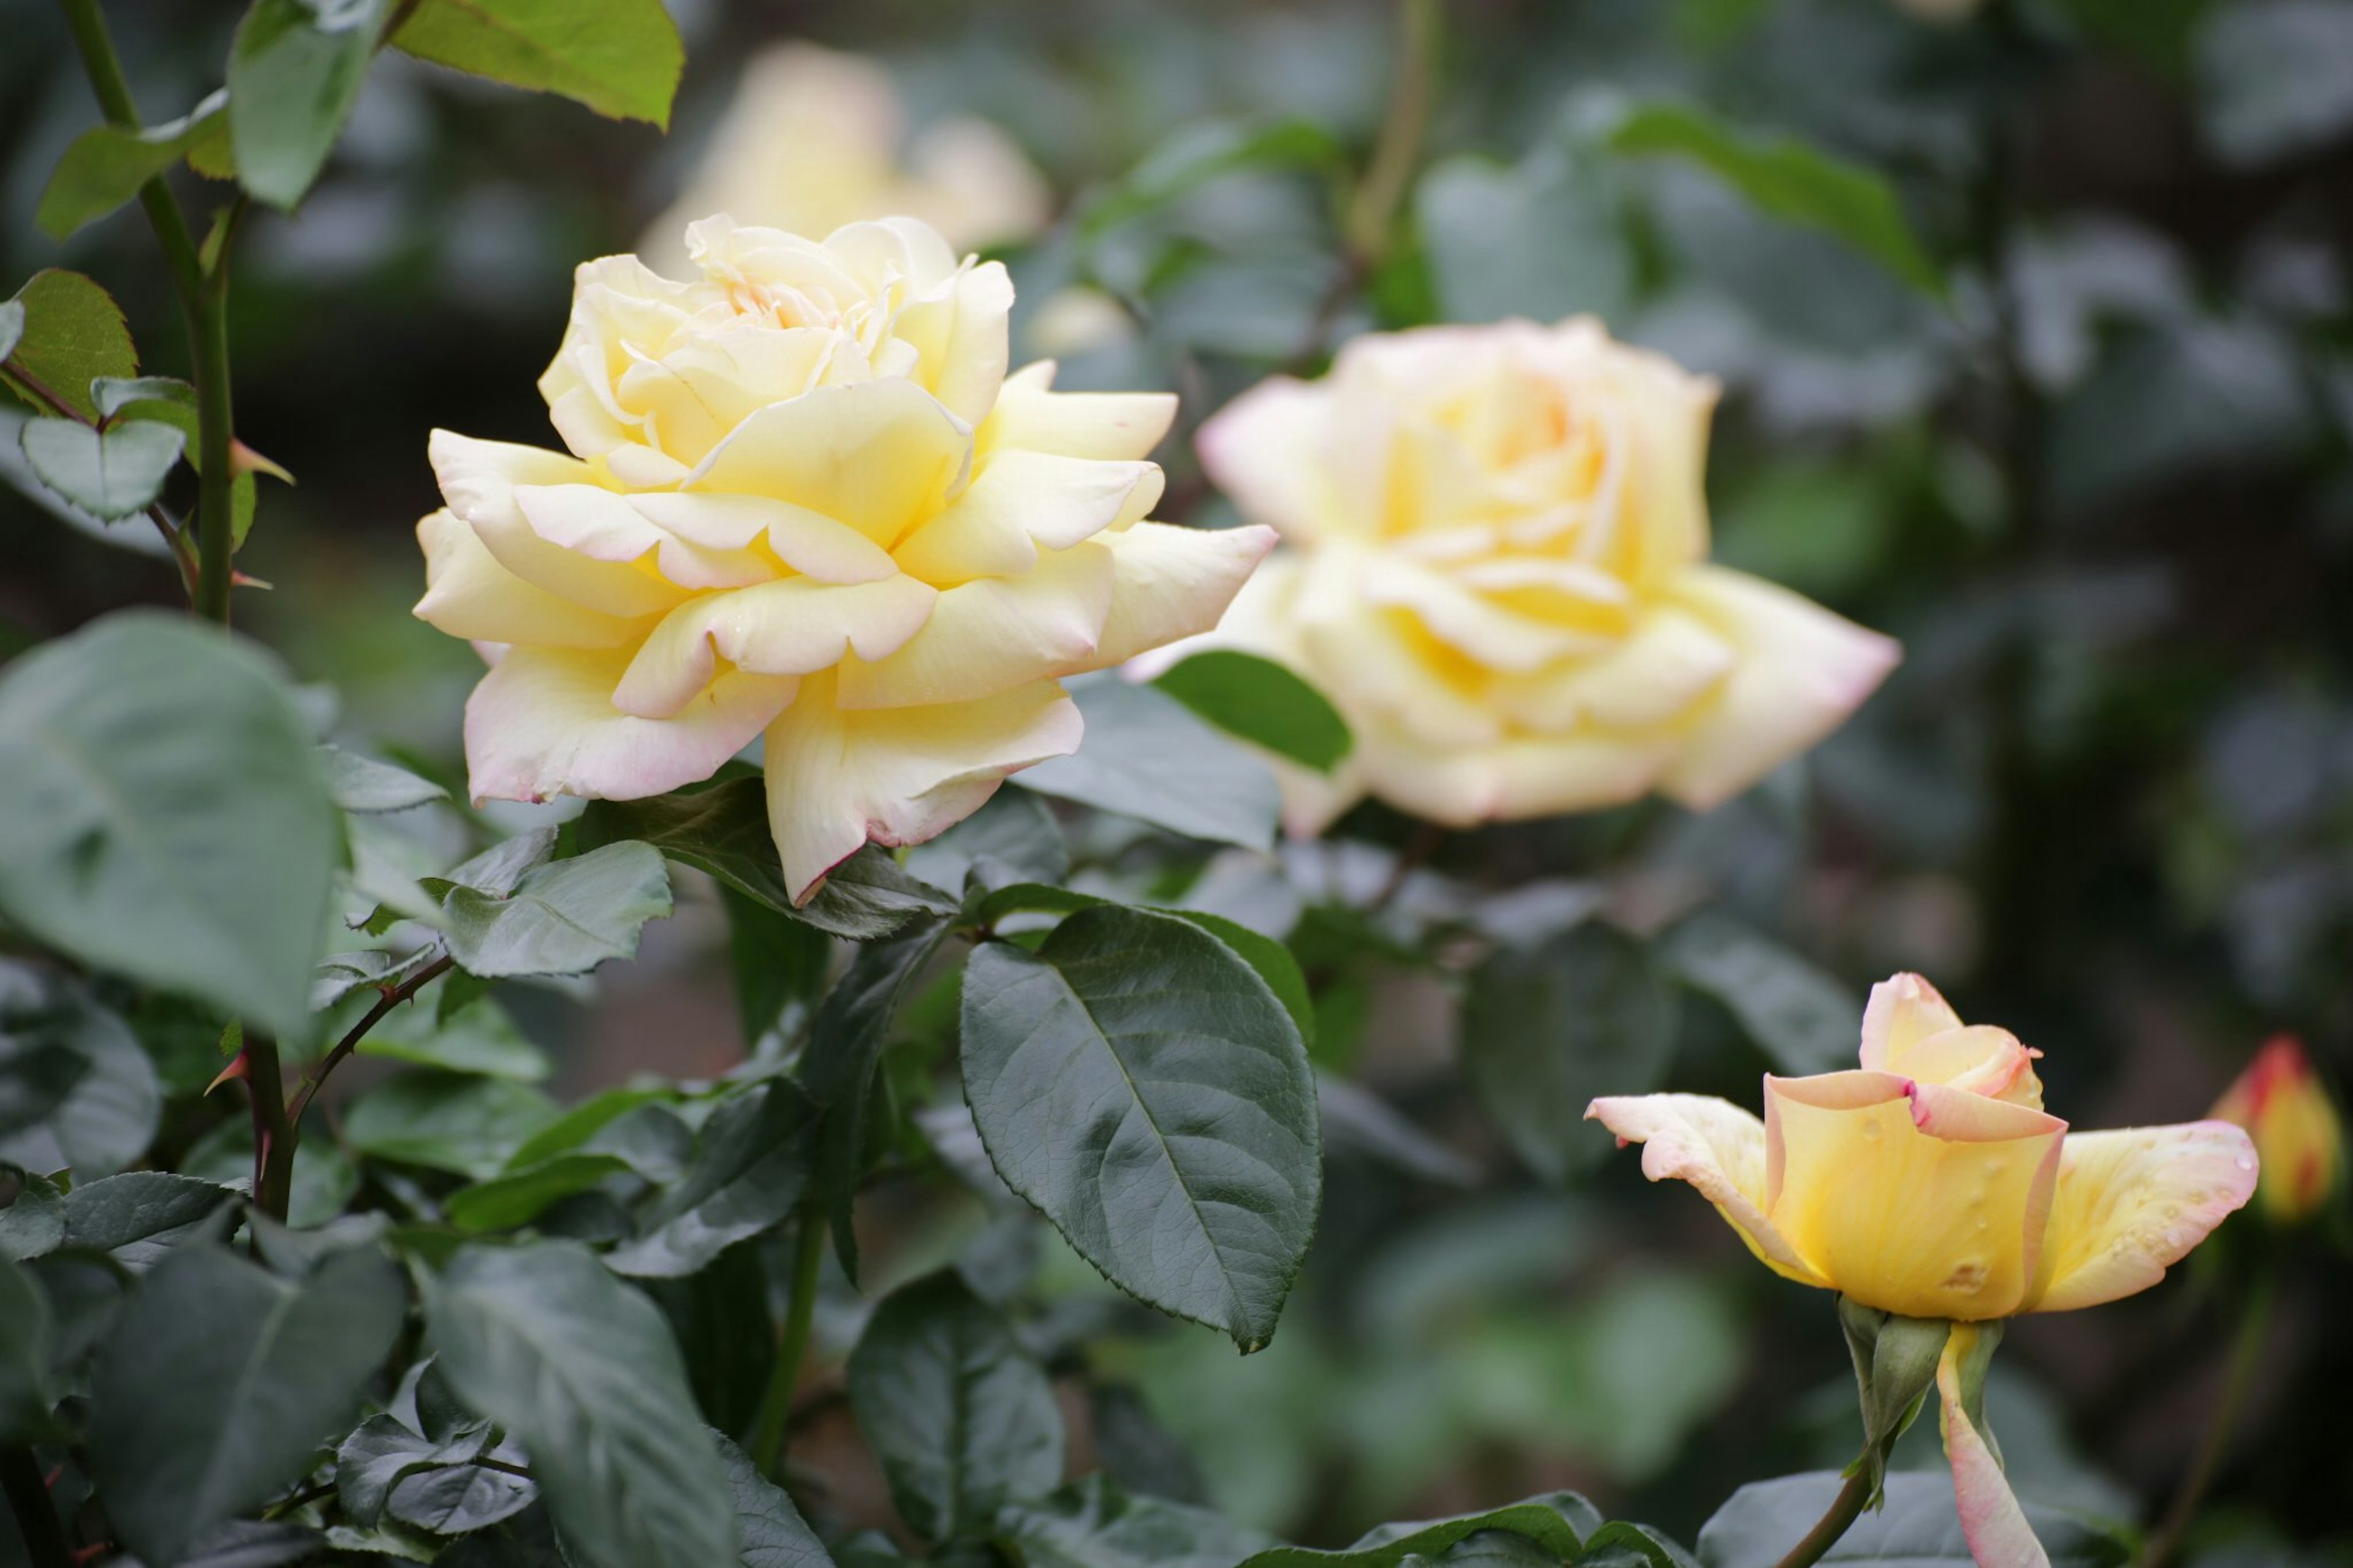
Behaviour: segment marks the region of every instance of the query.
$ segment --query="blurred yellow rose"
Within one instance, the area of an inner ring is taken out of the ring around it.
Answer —
[[[665,270],[686,259],[678,243],[690,220],[722,212],[742,223],[820,236],[851,222],[909,215],[939,230],[957,251],[1029,237],[1046,226],[1051,201],[1045,181],[1016,142],[993,122],[965,116],[944,120],[909,140],[901,96],[887,68],[873,61],[801,42],[770,48],[749,61],[726,114],[715,127],[679,202],[651,226],[639,247],[645,260]]]
[[[1282,659],[1330,695],[1356,731],[1356,752],[1332,776],[1282,768],[1292,830],[1312,834],[1365,794],[1450,826],[1546,815],[1624,802],[1654,789],[1703,810],[1728,798],[1837,727],[1897,662],[1897,646],[1767,582],[1710,564],[1703,469],[1715,385],[1652,353],[1614,343],[1594,321],[1547,327],[1524,321],[1368,335],[1350,342],[1323,381],[1273,378],[1244,394],[1203,426],[1198,447],[1210,475],[1250,520],[1275,526],[1286,543],[1234,607],[1218,639]]]
[[[2340,1120],[2299,1040],[2288,1035],[2271,1039],[2211,1110],[2211,1115],[2247,1130],[2263,1161],[2258,1193],[2262,1213],[2277,1224],[2296,1224],[2317,1214],[2334,1190],[2343,1172],[2343,1134]]]
[[[1057,681],[1208,628],[1274,538],[1266,529],[1206,532],[1143,521],[1163,490],[1160,468],[1145,459],[1174,416],[1166,395],[1056,395],[1050,363],[1006,375],[1011,285],[1001,265],[960,261],[936,232],[911,219],[850,225],[820,242],[720,218],[692,225],[688,239],[700,276],[674,281],[624,256],[583,265],[563,346],[539,384],[569,455],[435,431],[428,450],[448,506],[419,522],[429,584],[417,615],[482,647],[492,667],[468,703],[465,735],[472,794],[478,798],[644,797],[702,779],[763,734],[772,826],[794,897],[810,898],[828,870],[864,843],[915,844],[969,815],[1009,773],[1078,746],[1082,720]]]
[[[1960,1366],[1980,1349],[1971,1324],[2021,1313],[2073,1310],[2109,1302],[2149,1288],[2255,1191],[2259,1159],[2245,1131],[2225,1121],[2080,1134],[2043,1110],[2033,1052],[2000,1027],[1965,1025],[1925,979],[1902,973],[1873,988],[1862,1026],[1861,1070],[1764,1079],[1765,1120],[1716,1098],[1675,1094],[1597,1099],[1587,1111],[1626,1143],[1642,1142],[1645,1176],[1687,1181],[1707,1197],[1757,1256],[1781,1275],[1901,1317],[1956,1321],[1939,1379],[1962,1518],[1978,1562],[2009,1568],[2044,1561],[1990,1450],[1960,1405]]]

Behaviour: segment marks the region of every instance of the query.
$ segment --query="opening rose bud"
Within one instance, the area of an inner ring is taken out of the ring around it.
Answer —
[[[935,231],[907,218],[849,225],[820,242],[711,217],[688,231],[698,277],[674,281],[622,255],[582,266],[564,344],[539,385],[568,454],[434,432],[428,451],[447,504],[417,526],[428,567],[420,618],[482,647],[492,668],[469,700],[464,734],[473,796],[643,798],[704,779],[755,739],[763,742],[771,826],[792,896],[805,903],[830,868],[870,839],[894,847],[928,839],[980,806],[1009,773],[1077,748],[1082,721],[1058,681],[1210,628],[1274,539],[1270,530],[1194,531],[1144,521],[1164,488],[1149,453],[1174,417],[1169,395],[1054,394],[1050,363],[1006,374],[1011,284],[1001,264],[959,260]]]
[[[1250,520],[1277,528],[1286,546],[1240,597],[1218,639],[1289,663],[1339,706],[1357,738],[1353,755],[1331,776],[1282,768],[1290,828],[1314,833],[1366,793],[1433,821],[1457,826],[1612,805],[1656,790],[1698,810],[1725,801],[1834,730],[1881,682],[1899,658],[1896,644],[1762,579],[1711,564],[1703,470],[1716,386],[1654,353],[1617,343],[1591,319],[1546,327],[1524,321],[1359,336],[1319,382],[1274,377],[1242,394],[1202,427],[1198,447],[1207,470]]]
[[[2291,1226],[2310,1218],[2321,1209],[2336,1187],[2343,1170],[2343,1131],[2337,1111],[2316,1076],[2300,1040],[2288,1035],[2270,1039],[2210,1113],[2248,1131],[2263,1162],[2258,1192],[2261,1213],[2275,1223]]]
[[[1756,1255],[1778,1272],[1886,1314],[1962,1324],[2100,1305],[2149,1288],[2255,1191],[2259,1160],[2248,1135],[2227,1120],[2083,1134],[2043,1110],[2034,1052],[2000,1027],[1965,1025],[1930,984],[1902,973],[1873,988],[1862,1025],[1861,1069],[1764,1081],[1765,1119],[1715,1098],[1672,1094],[1597,1100],[1588,1110],[1626,1143],[1641,1142],[1647,1177],[1688,1181],[1713,1203]],[[2038,1563],[2017,1544],[2032,1540],[1989,1446],[1957,1399],[1960,1372],[1946,1367],[1946,1436],[1970,1541],[1980,1563]],[[1970,1358],[1981,1342],[1955,1331],[1947,1360]]]

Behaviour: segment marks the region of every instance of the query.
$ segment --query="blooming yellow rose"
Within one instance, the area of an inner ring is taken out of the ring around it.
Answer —
[[[1276,527],[1286,542],[1228,617],[1219,639],[1285,661],[1327,693],[1356,730],[1356,752],[1332,776],[1283,769],[1289,826],[1313,833],[1366,792],[1426,818],[1456,826],[1622,803],[1655,788],[1699,809],[1722,802],[1832,730],[1873,690],[1898,658],[1896,646],[1763,580],[1711,565],[1702,472],[1715,386],[1579,319],[1549,328],[1522,321],[1357,337],[1322,382],[1272,378],[1238,398],[1202,428],[1198,448],[1210,475],[1250,520]]]
[[[2344,1169],[2342,1123],[2299,1040],[2289,1035],[2271,1039],[2210,1113],[2250,1132],[2263,1162],[2258,1193],[2261,1211],[2274,1223],[2292,1226],[2316,1215],[2334,1191]]]
[[[828,869],[866,842],[919,843],[977,808],[1008,773],[1077,747],[1082,720],[1057,681],[1208,628],[1274,538],[1266,529],[1206,532],[1143,521],[1163,489],[1160,469],[1145,458],[1174,416],[1168,395],[1054,394],[1050,363],[1006,375],[1011,285],[1000,265],[959,261],[936,232],[909,219],[849,226],[821,243],[713,217],[689,232],[699,277],[673,281],[623,256],[582,266],[565,342],[539,385],[569,454],[434,432],[428,451],[448,505],[419,522],[429,584],[416,614],[483,647],[492,667],[468,703],[464,734],[476,798],[643,797],[702,780],[764,732],[771,824],[794,897],[806,902]]]
[[[901,97],[890,73],[874,60],[794,42],[760,53],[747,64],[728,110],[715,127],[678,204],[649,228],[640,251],[659,268],[683,259],[678,238],[691,219],[723,212],[742,223],[820,235],[853,222],[906,214],[934,226],[959,250],[1026,238],[1046,226],[1051,204],[1045,182],[1021,149],[995,123],[967,116],[943,120],[909,140]]]
[[[2255,1191],[2259,1161],[2246,1132],[2224,1121],[2079,1134],[2043,1110],[2032,1051],[2000,1027],[1965,1025],[1925,979],[1902,973],[1873,988],[1862,1026],[1861,1070],[1765,1079],[1765,1120],[1715,1098],[1675,1094],[1597,1099],[1588,1111],[1625,1142],[1642,1142],[1645,1175],[1689,1182],[1712,1202],[1757,1257],[1783,1276],[1904,1317],[1972,1322],[2103,1304],[2149,1288]],[[1946,1436],[1970,1541],[1980,1563],[2010,1567],[2044,1561],[1989,1450],[1958,1405],[1957,1365],[1976,1351],[1977,1335],[1957,1330],[1945,1351]]]

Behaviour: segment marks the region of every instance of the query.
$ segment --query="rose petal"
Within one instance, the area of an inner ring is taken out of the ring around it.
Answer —
[[[902,570],[943,588],[983,576],[1017,574],[1030,568],[1039,549],[1065,550],[1112,527],[1139,486],[1156,472],[1153,465],[1060,457],[1018,449],[1004,449],[990,456],[955,501],[915,529],[892,552]]]
[[[1963,1401],[1960,1367],[1976,1348],[1981,1331],[1970,1323],[1956,1323],[1940,1358],[1936,1376],[1941,1406],[1940,1428],[1954,1476],[1956,1498],[1964,1536],[1979,1568],[2049,1568],[2049,1561],[1989,1444],[1969,1420]]]
[[[1624,1143],[1642,1143],[1642,1173],[1652,1182],[1676,1178],[1691,1184],[1706,1197],[1760,1259],[1786,1277],[1814,1287],[1827,1284],[1766,1216],[1767,1128],[1756,1116],[1720,1099],[1682,1093],[1596,1099],[1588,1108],[1586,1119],[1599,1121]]]
[[[1963,1026],[1961,1019],[1933,984],[1916,973],[1900,973],[1873,986],[1862,1019],[1860,1060],[1865,1069],[1899,1071],[1898,1060],[1922,1039]]]
[[[428,456],[450,510],[469,526],[491,554],[511,572],[557,596],[607,615],[628,617],[663,612],[685,599],[689,592],[624,562],[594,559],[541,536],[528,521],[516,500],[516,487],[594,484],[594,469],[570,458],[525,446],[477,440],[436,429],[428,439]]]
[[[923,388],[902,379],[882,379],[853,384],[824,387],[760,410],[745,419],[714,448],[695,471],[690,487],[698,491],[753,494],[787,501],[846,523],[887,550],[895,545],[916,523],[932,515],[963,478],[971,449],[969,429]]]
[[[892,708],[972,700],[1083,667],[1092,668],[1114,593],[1114,562],[1110,549],[1088,542],[1067,551],[1044,552],[1033,569],[1017,577],[980,577],[941,592],[923,626],[902,647],[874,662],[852,661],[842,666],[837,700],[846,709]]]
[[[610,648],[634,643],[647,629],[647,619],[616,617],[582,607],[512,574],[492,556],[466,524],[444,509],[421,519],[416,531],[427,559],[427,590],[412,614],[447,634],[467,639],[582,648]]]
[[[1210,479],[1250,521],[1269,525],[1294,542],[1311,542],[1334,531],[1333,500],[1320,458],[1326,437],[1329,402],[1322,390],[1289,377],[1276,376],[1259,382],[1203,424],[1195,439],[1198,455]]]
[[[2153,1285],[2254,1192],[2258,1173],[2253,1144],[2242,1130],[2226,1121],[2206,1121],[2186,1124],[2070,1134],[2064,1141],[2041,1281],[2024,1310],[2052,1311],[2094,1306],[2137,1293]]]
[[[1164,393],[1051,393],[1055,366],[1051,361],[1040,361],[1008,376],[995,406],[978,437],[983,450],[1013,447],[1070,457],[1113,459],[1144,459],[1165,438],[1176,413],[1176,396]]]
[[[1123,531],[1100,536],[1113,554],[1115,571],[1111,605],[1089,669],[1109,667],[1173,641],[1211,631],[1276,542],[1272,529],[1251,527],[1210,531],[1141,521]]]
[[[620,710],[654,718],[674,713],[713,679],[719,658],[745,670],[774,676],[810,674],[835,666],[850,655],[877,660],[895,652],[920,630],[939,597],[935,591],[910,577],[896,576],[878,582],[838,586],[797,576],[696,599],[668,615],[646,639],[612,696]]]

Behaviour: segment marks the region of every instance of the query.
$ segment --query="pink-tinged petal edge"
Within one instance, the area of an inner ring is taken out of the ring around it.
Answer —
[[[1965,1538],[1978,1568],[2049,1568],[2049,1560],[1988,1443],[1969,1420],[1962,1402],[1961,1363],[1975,1347],[1981,1330],[1972,1323],[1955,1323],[1936,1370],[1943,1439],[1953,1471],[1957,1505]]]
[[[1829,1286],[1770,1223],[1761,1204],[1762,1163],[1746,1183],[1725,1162],[1726,1153],[1756,1159],[1762,1155],[1763,1123],[1751,1113],[1715,1097],[1673,1094],[1598,1098],[1588,1105],[1585,1119],[1600,1121],[1618,1139],[1620,1146],[1641,1142],[1643,1175],[1652,1183],[1671,1179],[1687,1182],[1712,1202],[1763,1260],[1788,1278],[1821,1288]]]

